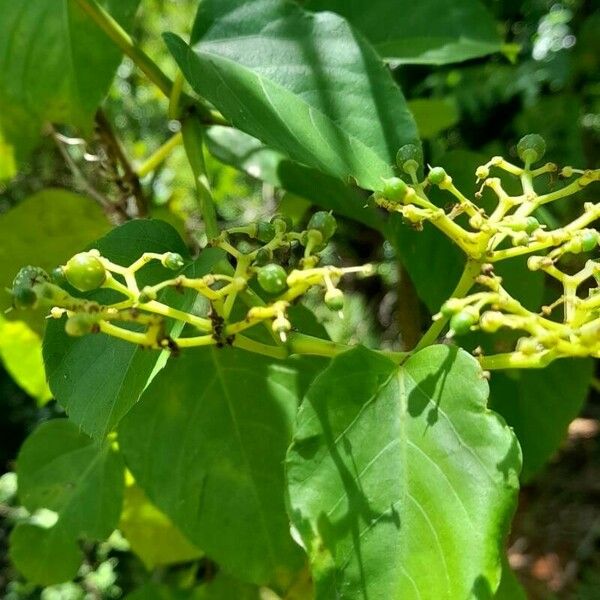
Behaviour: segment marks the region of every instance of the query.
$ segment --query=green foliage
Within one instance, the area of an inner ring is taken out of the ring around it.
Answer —
[[[0,500],[10,534],[11,598],[97,595],[184,600],[323,600],[525,598],[504,553],[519,484],[537,476],[560,446],[569,424],[582,409],[600,350],[600,267],[597,260],[600,206],[587,188],[600,179],[594,167],[597,132],[593,22],[576,23],[587,9],[558,7],[545,15],[539,3],[457,1],[358,0],[146,0],[133,27],[139,0],[14,0],[0,13],[0,287],[8,288],[1,306],[20,313],[0,318],[0,358],[9,377],[41,406],[0,393],[31,416],[22,429],[32,430],[15,461],[18,478],[2,477]],[[31,153],[51,123],[60,152],[50,143]],[[516,67],[494,53],[513,59],[518,44],[524,50]],[[98,107],[108,126],[91,127]],[[163,216],[167,222],[130,216]],[[63,189],[86,190],[89,198]]]
[[[457,62],[498,52],[502,48],[495,21],[484,5],[477,0],[453,0],[451,6],[443,0],[433,0],[417,5],[409,0],[390,2],[386,0],[375,0],[367,2],[360,0],[309,0],[306,5],[310,10],[331,10],[343,16],[364,33],[383,57],[396,64],[443,64]]]
[[[0,246],[0,289],[10,288],[17,270],[14,266],[36,265],[48,271],[57,265],[64,262],[83,247],[107,232],[109,227],[100,208],[87,198],[65,190],[53,189],[45,189],[30,196],[9,212],[0,215],[0,235],[2,239]],[[41,315],[33,317],[29,314],[23,314],[23,318],[39,333],[43,330],[43,319]],[[3,309],[10,305],[10,296],[4,295],[0,301],[0,307]]]
[[[517,479],[520,468],[520,451],[511,430],[495,415],[486,409],[487,385],[475,360],[461,351],[438,345],[418,353],[400,367],[370,351],[359,348],[337,357],[310,388],[300,410],[297,428],[287,461],[291,516],[311,560],[318,599],[342,595],[347,598],[490,597],[500,580],[500,550],[518,485]]]
[[[157,351],[146,351],[122,341],[103,336],[90,336],[82,338],[71,338],[65,333],[63,321],[50,321],[44,341],[44,357],[51,390],[57,400],[65,409],[71,420],[93,437],[102,437],[109,433],[135,403],[153,375],[165,363],[166,355]],[[185,257],[189,255],[180,237],[172,227],[160,221],[132,221],[112,231],[93,246],[117,264],[128,264],[143,251],[163,252],[176,250]],[[222,254],[216,251],[203,254],[199,260],[188,267],[190,273],[207,274]],[[154,283],[170,271],[155,263],[144,267],[142,274],[142,283],[147,284]],[[164,294],[170,294],[178,306],[191,308],[196,300],[193,295],[180,295],[171,291]],[[114,369],[115,364],[122,365],[119,369]]]
[[[173,35],[166,36],[167,44],[192,87],[208,99],[237,127],[300,162],[346,181],[351,177],[368,189],[376,189],[381,176],[390,176],[396,150],[403,144],[417,141],[416,128],[401,92],[370,46],[356,35],[342,19],[330,13],[311,16],[287,0],[272,0],[250,5],[240,0],[210,0],[201,4],[194,30],[191,47]],[[230,19],[238,19],[239,26],[234,29],[229,27]],[[267,35],[262,33],[265,22],[272,22]],[[290,67],[298,63],[306,65],[301,72]]]
[[[20,499],[25,508],[34,513],[28,522],[19,523],[11,535],[11,556],[17,567],[33,582],[47,585],[68,580],[76,576],[82,557],[77,542],[80,537],[103,540],[108,537],[117,524],[122,505],[124,470],[120,456],[116,454],[110,441],[95,442],[80,431],[74,423],[60,419],[41,425],[28,439],[22,447],[17,462]],[[54,515],[41,524],[35,512],[41,510],[52,511]]]
[[[168,517],[159,510],[149,501],[144,492],[135,482],[129,481],[125,488],[123,508],[119,524],[119,528],[129,543],[131,549],[142,561],[146,567],[150,571],[157,567],[192,560],[202,556],[202,552],[192,545],[171,522]]]
[[[586,399],[593,372],[593,362],[585,360],[572,360],[552,364],[546,370],[523,372],[515,371],[499,374],[491,380],[491,406],[504,417],[517,436],[523,452],[523,468],[522,477],[526,482],[539,472],[556,452],[565,438],[569,423],[579,414]]]
[[[292,425],[300,394],[297,369],[302,365],[279,363],[237,350],[216,350],[200,348],[188,351],[177,360],[170,361],[149,386],[139,403],[119,426],[119,440],[129,468],[150,498],[188,538],[221,564],[226,571],[248,581],[259,583],[275,582],[288,584],[301,564],[301,552],[291,539],[284,504],[283,459],[292,434]]]
[[[0,315],[0,356],[5,368],[14,380],[31,396],[36,399],[42,404],[49,400],[52,396],[47,384],[42,356],[42,341],[38,334],[30,329],[24,321],[8,321]]]
[[[94,112],[105,94],[121,58],[121,53],[90,20],[77,2],[66,0],[43,0],[33,3],[26,0],[16,0],[5,4],[0,15],[0,68],[0,126],[6,140],[15,147],[17,156],[24,159],[38,141],[43,124],[50,122],[66,123],[90,132]],[[107,8],[116,20],[126,27],[131,26],[139,0],[103,0],[102,4]]]

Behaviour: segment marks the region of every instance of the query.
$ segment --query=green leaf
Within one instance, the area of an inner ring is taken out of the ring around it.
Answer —
[[[504,556],[502,566],[502,578],[498,590],[494,596],[494,600],[527,600],[527,596],[524,589],[510,565],[506,556]]]
[[[502,543],[516,499],[521,456],[516,439],[502,419],[485,407],[489,388],[476,361],[462,350],[446,346],[430,346],[399,367],[377,353],[359,347],[335,358],[309,389],[300,409],[294,441],[288,453],[287,473],[292,521],[309,553],[318,600],[339,597],[347,599],[383,598],[388,599],[434,598],[438,600],[474,597],[490,598],[500,582]]]
[[[40,135],[42,123],[57,122],[72,125],[86,131],[90,131],[95,110],[106,92],[121,58],[121,52],[73,0],[12,0],[3,3],[0,20],[0,126],[8,142],[15,145],[18,159],[23,159],[35,145]],[[125,28],[131,27],[139,0],[101,0],[100,4]]]
[[[9,294],[4,293],[4,289],[12,287],[12,282],[20,267],[30,264],[49,270],[62,263],[91,242],[106,233],[111,228],[101,209],[89,198],[60,189],[44,189],[28,197],[6,213],[0,215],[0,237],[3,241],[0,245],[0,311],[4,311],[12,303]],[[36,332],[41,333],[45,322],[43,314],[24,311],[17,313],[11,313],[8,318],[14,316],[27,322]]]
[[[309,0],[306,4],[307,9],[333,11],[345,17],[367,37],[381,55],[395,64],[429,64],[438,65],[459,62],[502,51],[502,42],[497,31],[498,27],[491,14],[479,0],[454,0],[450,3],[445,0],[430,0],[416,4],[410,0],[315,0]]]
[[[302,560],[301,553],[290,537],[288,519],[285,511],[283,462],[292,432],[292,425],[303,384],[299,375],[307,376],[303,365],[298,371],[293,362],[274,362],[260,356],[231,348],[217,349],[198,348],[186,351],[177,360],[173,360],[158,374],[135,407],[119,426],[119,442],[129,468],[152,502],[169,516],[185,535],[228,573],[245,581],[264,583],[276,580],[283,585],[289,582]]]
[[[255,178],[309,200],[321,207],[360,222],[375,229],[382,229],[383,220],[378,212],[366,206],[368,197],[364,192],[333,177],[290,160],[282,153],[267,147],[259,140],[231,127],[215,126],[208,128],[206,137],[207,147],[213,156],[222,162],[245,172]]]
[[[125,489],[124,503],[119,528],[129,543],[132,551],[140,558],[148,570],[152,571],[155,567],[193,560],[201,556],[202,552],[192,545],[172,523],[167,516],[155,507],[148,499],[141,488],[135,482],[129,481]]]
[[[44,340],[43,354],[50,387],[56,399],[67,412],[70,418],[92,437],[101,437],[110,432],[135,403],[157,369],[162,367],[168,356],[167,351],[145,350],[129,343],[102,334],[73,338],[65,333],[63,320],[50,320]],[[114,230],[93,245],[105,256],[117,264],[129,265],[145,252],[163,253],[171,250],[187,257],[187,249],[176,231],[163,221],[138,220],[129,222]],[[205,275],[223,255],[220,251],[211,249],[202,253],[198,260],[184,271],[191,276]],[[174,275],[155,260],[138,273],[141,286],[155,283]],[[172,306],[183,310],[192,308],[197,295],[192,292],[181,294],[169,289],[161,298]],[[101,301],[107,292],[100,291],[95,297]],[[171,330],[174,335],[179,331]]]
[[[331,13],[312,15],[287,0],[262,0],[250,3],[240,0],[208,0],[201,3],[194,29],[193,48],[171,33],[165,36],[168,46],[193,89],[211,101],[233,125],[296,161],[346,181],[354,178],[363,188],[372,189],[381,186],[381,177],[390,176],[398,148],[403,144],[417,142],[418,134],[404,98],[388,71],[369,44],[341,18]]]
[[[565,438],[569,424],[578,416],[586,400],[594,370],[594,363],[590,360],[573,359],[557,361],[542,370],[512,371],[505,373],[494,373],[491,380],[491,406],[501,414],[515,431],[523,452],[523,463],[522,480],[528,481],[543,468],[546,463],[556,452]]]
[[[17,384],[41,404],[51,399],[52,395],[47,384],[42,355],[42,342],[40,336],[29,328],[27,324],[22,321],[8,322],[0,314],[0,359],[4,364],[6,370]]]
[[[117,525],[122,504],[124,471],[122,460],[109,442],[99,443],[92,440],[66,419],[59,419],[42,424],[24,443],[17,460],[17,471],[20,499],[25,508],[32,512],[44,509],[55,513],[56,522],[49,527],[41,527],[33,517],[27,522],[18,524],[10,537],[10,555],[18,569],[33,583],[48,585],[72,579],[76,574],[83,557],[76,543],[80,537],[102,540],[109,536]]]
[[[127,600],[201,600],[200,592],[198,587],[183,589],[163,584],[156,583],[151,581],[146,583],[141,587],[128,594],[125,598]]]
[[[416,121],[419,133],[422,139],[433,139],[443,131],[453,126],[459,122],[460,116],[455,102],[450,98],[434,99],[436,98],[423,98],[409,101],[408,105]]]

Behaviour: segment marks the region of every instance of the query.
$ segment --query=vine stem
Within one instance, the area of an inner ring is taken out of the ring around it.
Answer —
[[[308,355],[332,358],[353,348],[354,346],[318,338],[297,332],[290,332],[286,345],[280,345],[276,346],[259,342],[242,335],[236,335],[233,342],[234,346],[248,351],[278,359],[284,359],[292,355]],[[391,359],[396,363],[402,363],[411,353],[379,351],[379,353]]]
[[[138,177],[142,178],[155,170],[171,153],[174,149],[182,143],[182,136],[181,132],[177,132],[163,144],[142,163],[137,169],[137,173]]]
[[[131,37],[111,15],[106,11],[94,0],[74,0],[79,6],[122,51],[126,55],[133,61],[136,65],[160,90],[165,96],[169,97],[172,91],[173,83],[150,57],[137,47],[134,43]]]
[[[206,233],[209,241],[216,239],[219,235],[220,231],[217,223],[217,217],[212,194],[207,174],[203,151],[204,143],[204,135],[203,128],[196,116],[192,114],[187,117],[183,122],[182,131],[184,146],[188,160],[193,171],[200,208],[201,215],[204,221]]]
[[[466,263],[462,274],[456,286],[451,295],[454,298],[462,298],[469,292],[474,283],[475,279],[480,272],[481,268],[481,262],[469,258]],[[448,317],[441,315],[439,319],[433,322],[429,329],[424,334],[417,345],[414,350],[416,352],[434,343],[440,335],[448,321]]]

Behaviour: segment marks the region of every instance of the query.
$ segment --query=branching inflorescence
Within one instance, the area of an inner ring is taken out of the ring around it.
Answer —
[[[153,285],[140,287],[137,274],[148,262],[158,261],[169,270],[181,271],[186,264],[178,253],[146,253],[129,266],[116,264],[95,250],[79,253],[49,275],[37,267],[23,267],[15,279],[12,290],[14,306],[22,308],[39,305],[49,307],[51,318],[67,317],[65,327],[68,335],[77,336],[99,332],[148,348],[176,350],[187,347],[234,344],[264,351],[265,346],[238,335],[260,323],[266,323],[280,343],[285,342],[292,326],[287,314],[288,308],[312,286],[324,288],[324,302],[333,310],[342,313],[344,294],[337,286],[342,276],[351,273],[366,276],[374,272],[372,265],[353,267],[319,266],[321,252],[335,231],[336,223],[333,216],[323,211],[313,214],[306,231],[294,232],[288,219],[276,216],[269,222],[260,222],[223,231],[211,244],[229,255],[230,261],[224,260],[220,270],[231,273],[210,273],[200,277],[191,277],[181,273]],[[160,300],[160,293],[167,288],[178,290],[192,289],[206,300],[203,314],[179,310]],[[74,296],[68,291],[69,286],[83,292],[101,289],[112,290],[120,295],[120,299],[110,305]],[[184,335],[173,338],[166,330],[167,318],[190,326]],[[240,317],[236,317],[235,302],[239,296],[245,296],[250,308]],[[265,302],[251,290],[254,280],[269,300]],[[274,261],[278,255],[287,255],[287,269]],[[247,238],[235,246],[232,238]],[[316,353],[329,351],[320,347]],[[126,324],[137,324],[132,329]]]
[[[600,262],[590,259],[574,274],[563,269],[563,257],[597,250],[600,234],[591,226],[600,216],[600,203],[585,203],[582,214],[566,225],[552,229],[539,221],[536,211],[549,203],[572,196],[600,178],[600,170],[579,170],[550,163],[534,168],[546,151],[542,137],[532,134],[521,139],[516,149],[525,166],[519,167],[496,155],[474,173],[481,187],[472,200],[460,191],[442,167],[430,168],[424,180],[418,179],[423,157],[419,148],[410,145],[400,148],[396,162],[403,176],[386,179],[373,197],[378,206],[400,215],[419,230],[427,220],[461,248],[466,256],[466,268],[451,298],[444,304],[418,345],[417,350],[436,341],[449,321],[449,337],[477,330],[493,333],[503,329],[523,332],[513,352],[479,357],[485,369],[542,367],[558,357],[600,357]],[[37,267],[24,267],[15,278],[12,291],[14,306],[48,305],[51,317],[66,317],[66,332],[74,337],[98,331],[149,348],[175,349],[196,346],[233,344],[276,356],[286,356],[240,334],[260,323],[269,325],[277,345],[285,344],[292,328],[287,309],[313,286],[323,287],[326,306],[341,313],[344,301],[343,293],[337,286],[341,277],[350,273],[369,275],[374,272],[372,265],[350,267],[320,266],[320,254],[335,232],[336,222],[330,212],[315,212],[304,232],[294,231],[284,216],[223,231],[209,243],[230,255],[213,273],[194,278],[181,272],[154,285],[139,287],[137,274],[148,262],[159,261],[170,270],[181,271],[185,263],[178,253],[145,254],[128,266],[115,264],[95,250],[76,255],[50,276]],[[527,255],[530,271],[543,271],[562,284],[563,293],[551,304],[533,313],[507,291],[494,270],[495,263]],[[182,311],[160,300],[159,293],[168,288],[193,290],[206,299],[204,314]],[[120,300],[108,305],[72,296],[66,283],[82,292],[108,288],[120,294]],[[332,355],[346,347],[314,340],[301,348],[308,353]],[[558,175],[566,184],[542,194],[535,190],[542,175]],[[449,209],[439,208],[427,195],[434,186],[448,193],[454,201]],[[510,195],[494,172],[520,181],[520,193]],[[169,318],[189,326],[176,339],[165,329]],[[478,203],[487,188],[492,192],[494,207],[486,212]],[[234,307],[239,297],[246,306],[241,315]],[[255,280],[267,301],[252,290]],[[247,242],[235,244],[241,236]]]
[[[446,322],[450,321],[450,337],[478,329],[489,333],[504,329],[521,331],[526,335],[519,339],[514,352],[481,358],[485,368],[541,367],[560,357],[600,356],[600,263],[590,258],[579,271],[570,274],[561,268],[561,260],[565,255],[587,253],[597,249],[600,234],[589,226],[600,217],[600,203],[585,203],[581,215],[565,226],[551,229],[537,220],[536,211],[549,203],[572,196],[593,182],[600,180],[600,170],[579,170],[550,163],[532,169],[545,153],[545,142],[539,135],[531,134],[519,141],[517,151],[525,166],[519,167],[498,156],[477,168],[475,175],[481,187],[474,200],[468,198],[455,186],[451,177],[440,167],[430,168],[425,180],[419,181],[418,170],[422,161],[419,148],[405,146],[398,152],[398,166],[410,179],[410,184],[399,178],[384,180],[382,190],[374,195],[376,203],[390,212],[397,212],[419,229],[427,220],[460,247],[467,259],[465,273],[454,294],[434,317],[431,335],[425,334],[427,340],[438,336]],[[527,265],[531,271],[542,270],[562,284],[563,292],[557,300],[537,313],[527,309],[503,287],[501,278],[493,272],[497,262],[530,254]],[[536,193],[536,179],[545,174],[559,175],[567,184],[546,193]],[[435,205],[428,196],[428,191],[434,186],[450,194],[454,202],[449,212]],[[521,192],[513,196],[506,191],[500,178],[493,176],[493,170],[520,181]],[[495,199],[493,210],[487,212],[477,204],[485,189],[491,190]],[[562,306],[561,320],[554,318],[554,310]],[[482,290],[467,296],[474,284],[478,284]],[[585,297],[580,291],[584,286],[587,291]]]

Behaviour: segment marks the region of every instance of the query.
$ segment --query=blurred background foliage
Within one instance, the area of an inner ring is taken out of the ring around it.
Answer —
[[[472,177],[472,172],[459,172],[478,159],[471,154],[515,156],[515,142],[524,134],[537,131],[547,140],[548,158],[562,165],[597,168],[600,156],[600,11],[592,0],[485,0],[507,44],[507,53],[445,66],[405,65],[393,70],[416,116],[429,163],[454,164],[453,178]],[[71,143],[80,133],[63,127],[48,132],[30,158],[17,166],[4,160],[0,180],[0,231],[7,248],[14,236],[23,236],[4,218],[34,193],[50,188],[63,188],[126,206],[136,200],[143,204],[139,212],[171,222],[194,246],[203,242],[202,225],[196,210],[192,177],[182,147],[177,148],[161,167],[143,179],[136,198],[117,176],[105,139],[117,139],[134,168],[178,130],[178,122],[166,120],[167,102],[140,74],[129,59],[123,59],[102,110],[108,127],[82,144]],[[145,584],[132,598],[159,598],[162,583],[181,585],[210,573],[211,563],[195,557],[172,567],[146,562],[127,550],[130,543],[117,533],[106,543],[86,548],[86,558],[76,582],[41,590],[23,582],[7,561],[6,538],[11,525],[23,515],[15,499],[16,483],[11,468],[21,442],[37,424],[60,413],[45,387],[40,356],[40,323],[19,324],[0,316],[0,466],[4,474],[0,481],[0,591],[7,600],[31,598],[72,600],[83,598],[120,598]],[[600,598],[600,510],[593,508],[600,498],[597,433],[593,425],[600,416],[600,400],[594,394],[582,411],[589,429],[573,430],[563,453],[524,490],[522,506],[513,535],[511,564],[519,571],[533,598]],[[380,278],[354,284],[343,321],[329,315],[316,297],[307,301],[334,340],[395,348],[400,337],[409,346],[429,315],[399,263],[395,246],[376,232],[350,220],[341,219],[337,239],[329,260],[356,263],[378,261]],[[208,155],[208,163],[221,220],[232,225],[252,221],[280,210],[302,223],[311,211],[310,201],[264,184]],[[175,66],[160,37],[163,30],[189,35],[198,0],[143,0],[132,34],[168,75],[175,76]],[[15,241],[9,257],[15,272],[28,256]],[[561,203],[547,218],[563,219],[578,209]],[[108,211],[105,227],[120,220],[119,211]],[[35,229],[27,244],[34,244],[47,222]],[[6,295],[0,303],[5,308],[10,300]]]

